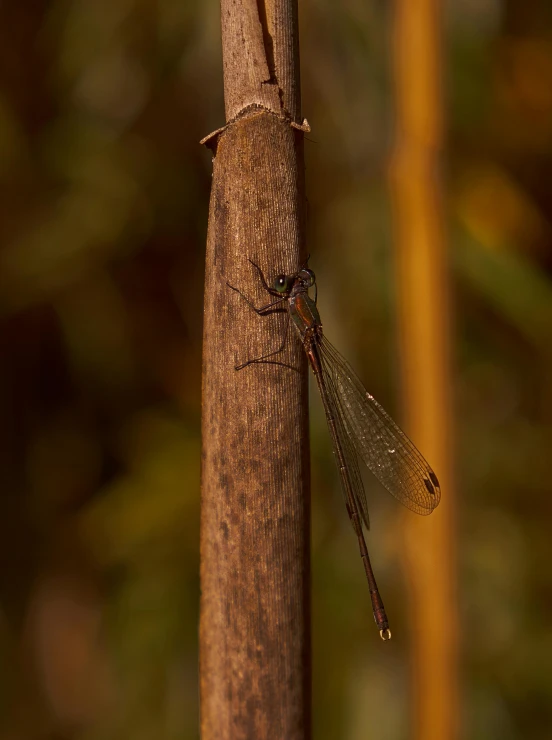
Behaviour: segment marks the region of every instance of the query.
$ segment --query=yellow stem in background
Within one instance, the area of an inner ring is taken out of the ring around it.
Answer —
[[[441,505],[429,518],[413,517],[409,512],[403,519],[404,561],[411,594],[410,619],[412,634],[413,737],[423,740],[452,740],[458,736],[458,623],[456,589],[454,486],[452,454],[449,289],[445,250],[439,157],[443,142],[442,99],[440,72],[444,64],[441,52],[441,3],[437,0],[396,0],[392,44],[396,101],[396,141],[390,169],[396,236],[396,270],[406,429],[438,475],[442,490]]]

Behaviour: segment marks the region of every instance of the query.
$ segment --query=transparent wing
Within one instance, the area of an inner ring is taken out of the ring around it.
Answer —
[[[439,504],[441,493],[437,476],[414,445],[378,403],[366,390],[350,366],[328,340],[320,334],[317,338],[324,374],[337,397],[336,403],[342,412],[344,426],[351,443],[360,457],[383,486],[405,506],[418,514],[427,515]],[[366,509],[365,494],[363,512]]]
[[[335,422],[335,427],[339,444],[342,450],[346,467],[345,471],[340,470],[342,481],[342,487],[349,514],[350,507],[347,501],[348,496],[347,489],[347,475],[351,491],[362,519],[367,529],[370,529],[367,501],[364,487],[358,463],[357,455],[344,423],[344,412],[333,374],[328,373],[323,364],[322,369],[324,388],[320,389],[323,394],[325,389],[330,412]],[[336,452],[334,439],[332,439],[336,461],[339,468],[339,459]]]

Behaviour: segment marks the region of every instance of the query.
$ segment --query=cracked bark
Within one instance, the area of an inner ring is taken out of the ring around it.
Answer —
[[[222,37],[225,107],[227,121],[235,118],[240,111],[252,104],[256,104],[279,115],[286,115],[296,122],[300,122],[299,47],[298,43],[297,6],[296,0],[242,0],[238,2],[231,0],[221,0]]]
[[[267,276],[295,271],[305,257],[303,147],[300,105],[296,0],[221,0],[226,125],[204,140],[214,153],[206,264],[203,373],[203,447],[201,537],[200,695],[202,740],[236,738],[297,740],[310,737],[309,538],[309,472],[306,363],[299,343],[293,335],[278,360],[290,366],[254,364],[237,373],[233,365],[276,349],[280,343],[286,315],[257,316],[240,296],[228,289],[227,280],[260,306],[270,301],[248,259],[259,265]]]

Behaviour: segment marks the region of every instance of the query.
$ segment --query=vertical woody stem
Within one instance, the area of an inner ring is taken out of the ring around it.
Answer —
[[[215,154],[206,257],[203,374],[203,466],[202,475],[200,665],[201,732],[203,740],[284,738],[298,740],[310,737],[310,700],[308,438],[306,362],[294,336],[276,360],[292,367],[256,363],[236,372],[234,366],[279,348],[285,318],[278,314],[259,317],[227,283],[237,287],[258,306],[268,301],[250,258],[269,276],[294,271],[305,257],[303,149],[300,114],[296,0],[221,0],[225,99],[227,126],[208,140]]]

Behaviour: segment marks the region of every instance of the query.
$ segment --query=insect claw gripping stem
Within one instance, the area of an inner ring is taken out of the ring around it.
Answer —
[[[243,292],[226,281],[227,286],[240,295],[253,310],[259,315],[266,315],[270,313],[286,313],[288,318],[286,323],[283,340],[281,346],[276,350],[256,358],[251,359],[243,363],[234,366],[235,371],[239,371],[252,364],[259,363],[266,363],[268,358],[280,353],[284,350],[287,340],[289,325],[289,311],[285,308],[274,308],[282,303],[287,297],[281,297],[277,300],[259,308],[255,307],[253,303],[247,298]],[[259,267],[249,260],[258,270],[264,285],[268,289],[262,272]],[[285,364],[283,363],[275,362],[275,364]]]
[[[276,301],[270,303],[258,308],[246,297],[244,293],[234,286],[232,286],[227,280],[226,282],[227,286],[240,295],[253,310],[259,315],[265,315],[271,312],[278,312],[279,311],[287,313],[287,309],[284,308],[280,309],[275,309],[272,311],[270,309],[286,300],[286,297],[280,298]]]
[[[270,288],[266,281],[266,279],[262,270],[259,266],[248,257],[249,262],[255,267],[258,272],[264,288],[272,295],[278,294],[274,290]]]
[[[238,371],[243,369],[249,365],[256,363],[267,363],[267,358],[271,357],[282,352],[286,346],[289,326],[289,317],[285,328],[283,340],[281,345],[278,349],[266,354],[256,358],[251,359],[234,367]],[[274,364],[285,364],[277,362]]]

